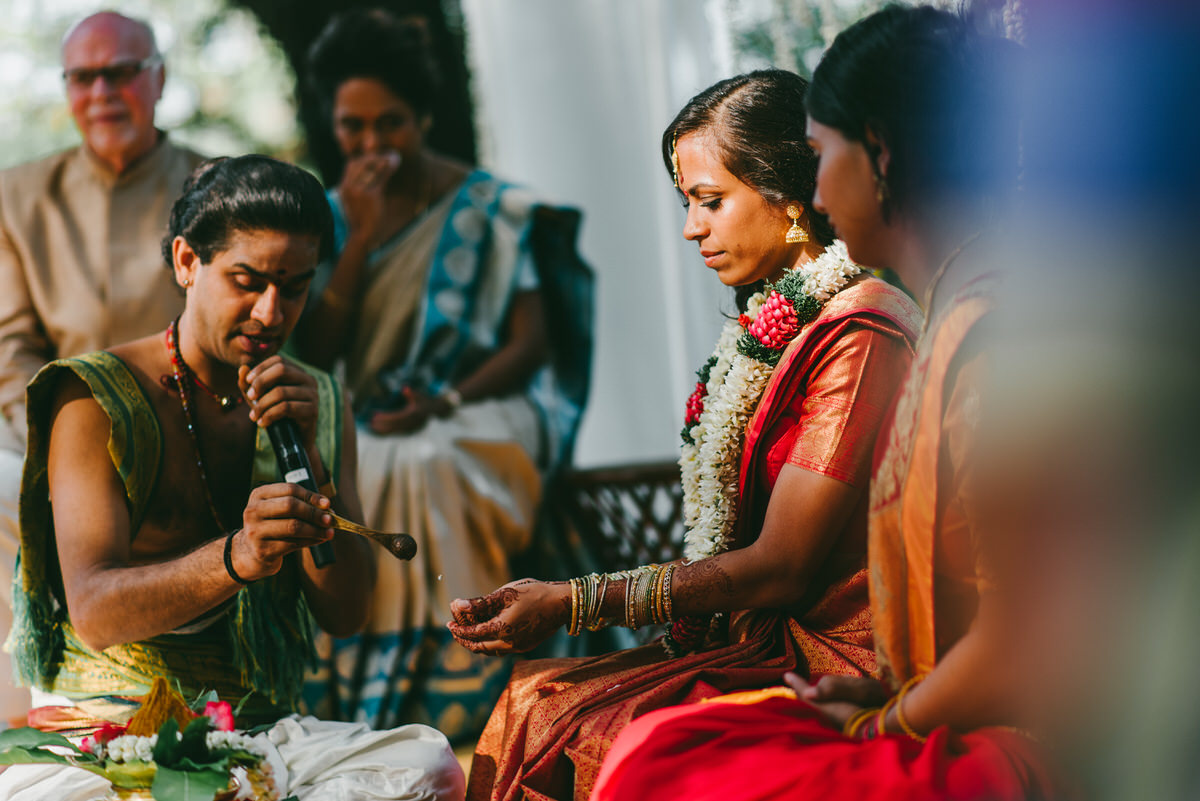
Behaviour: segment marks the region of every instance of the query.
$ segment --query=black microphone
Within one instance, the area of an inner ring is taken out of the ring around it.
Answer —
[[[299,430],[295,422],[289,418],[284,418],[271,423],[266,427],[277,461],[285,482],[296,484],[315,493],[320,493],[314,479],[310,462],[302,443]],[[314,564],[319,568],[323,568],[337,560],[332,543],[324,542],[309,548]]]

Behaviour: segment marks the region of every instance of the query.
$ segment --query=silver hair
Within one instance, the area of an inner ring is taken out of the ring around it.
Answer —
[[[60,42],[60,52],[78,29],[85,23],[98,16],[105,15],[111,15],[119,17],[141,28],[150,44],[149,58],[162,62],[162,54],[158,47],[153,28],[148,22],[142,19],[126,15],[112,9],[105,9],[89,15],[71,25],[69,29],[65,32]]]

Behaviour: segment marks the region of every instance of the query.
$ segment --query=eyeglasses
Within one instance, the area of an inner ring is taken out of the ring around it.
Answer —
[[[89,89],[98,78],[103,78],[110,87],[119,88],[126,86],[145,70],[158,65],[161,61],[156,55],[139,61],[120,62],[100,67],[83,67],[64,70],[63,77],[69,89]]]

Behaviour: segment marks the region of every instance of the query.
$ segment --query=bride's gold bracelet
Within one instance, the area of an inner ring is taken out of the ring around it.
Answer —
[[[569,580],[571,595],[571,619],[567,633],[575,637],[584,629],[595,631],[607,626],[623,624],[627,627],[635,629],[652,623],[661,624],[672,622],[674,618],[671,594],[674,564],[644,566],[635,569],[604,574],[591,574]],[[625,580],[624,618],[602,618],[603,604],[610,582]]]

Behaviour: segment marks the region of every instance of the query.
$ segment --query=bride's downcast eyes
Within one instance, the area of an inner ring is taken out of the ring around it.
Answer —
[[[712,210],[716,210],[719,209],[722,201],[722,197],[715,197],[700,201],[701,207]],[[688,209],[691,204],[691,200],[688,197],[684,196],[681,199],[681,204],[684,209]]]

